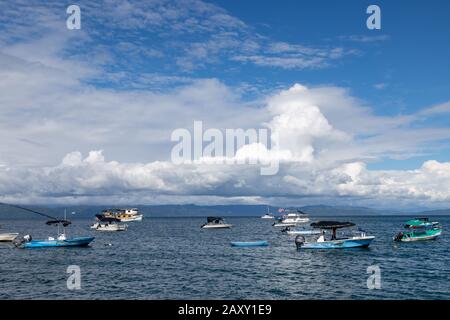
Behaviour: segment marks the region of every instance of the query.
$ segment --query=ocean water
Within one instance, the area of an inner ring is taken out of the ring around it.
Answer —
[[[353,221],[376,238],[368,249],[320,250],[296,250],[293,237],[282,233],[271,226],[272,222],[255,217],[227,218],[226,221],[236,225],[230,230],[200,230],[204,218],[157,218],[147,217],[144,221],[129,223],[129,231],[117,233],[102,233],[88,229],[93,220],[83,219],[74,219],[73,224],[68,230],[68,236],[81,236],[94,235],[96,238],[89,248],[18,249],[9,244],[0,244],[0,299],[450,299],[450,217],[435,217],[444,227],[444,234],[436,240],[413,243],[393,243],[392,237],[408,217],[339,217],[340,221]],[[55,227],[50,227],[40,220],[1,220],[2,232],[32,233],[34,239],[43,238],[56,233]],[[78,265],[81,270],[81,290],[67,290],[68,265]],[[381,271],[381,289],[367,289],[367,267],[378,265]],[[232,248],[229,241],[247,241],[251,240],[268,240],[271,246],[258,248]]]

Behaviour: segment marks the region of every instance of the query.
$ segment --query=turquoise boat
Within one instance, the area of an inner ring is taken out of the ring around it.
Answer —
[[[231,246],[236,247],[260,247],[269,246],[269,245],[268,241],[252,241],[248,242],[231,242]]]
[[[407,242],[433,240],[442,234],[442,227],[439,222],[430,222],[428,218],[416,218],[407,221],[404,226],[405,231],[400,231],[393,239],[394,241]]]
[[[84,247],[89,245],[96,237],[74,237],[74,238],[47,240],[32,240],[28,242],[24,243],[23,248],[34,248],[57,247]]]
[[[365,231],[361,230],[356,235],[340,236],[337,235],[337,229],[348,228],[356,225],[350,222],[323,221],[310,224],[312,228],[322,230],[319,236],[306,237],[303,235],[298,235],[295,239],[295,243],[298,249],[335,249],[358,248],[365,248],[369,246],[375,237],[366,235]]]

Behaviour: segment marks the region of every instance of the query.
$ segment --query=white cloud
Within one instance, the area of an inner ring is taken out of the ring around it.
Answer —
[[[257,117],[251,121],[256,127],[266,126],[270,128],[273,136],[278,135],[280,140],[274,141],[277,149],[267,150],[263,145],[255,144],[244,146],[236,153],[236,159],[249,159],[256,156],[267,161],[275,158],[281,162],[279,174],[272,176],[260,176],[260,166],[245,164],[219,164],[206,161],[177,165],[165,160],[146,162],[131,162],[107,161],[102,151],[92,151],[84,158],[80,152],[69,152],[57,166],[19,167],[11,163],[0,167],[0,190],[3,200],[28,201],[61,201],[65,199],[70,202],[152,201],[149,195],[154,195],[158,201],[177,202],[195,198],[199,201],[227,202],[231,199],[254,202],[275,201],[295,201],[330,197],[336,199],[352,199],[353,203],[373,204],[382,201],[393,204],[401,198],[404,206],[414,203],[444,203],[450,199],[450,164],[427,160],[420,169],[400,171],[369,170],[364,162],[354,159],[370,156],[376,158],[378,154],[389,155],[391,145],[383,147],[380,143],[378,150],[372,151],[366,145],[374,146],[373,137],[361,140],[355,139],[357,133],[364,132],[365,124],[383,122],[366,110],[358,113],[358,105],[353,104],[342,106],[339,100],[356,103],[345,91],[338,88],[310,88],[297,84],[290,88],[275,94],[267,99],[267,105],[258,111],[251,110]],[[164,99],[172,107],[168,113],[181,113],[186,106],[205,106],[203,94],[207,93],[206,101],[213,95],[236,99],[228,88],[216,81],[206,81],[182,88],[173,96],[158,96],[159,105],[164,107]],[[394,133],[408,134],[410,129],[402,128],[406,121],[396,119],[378,129],[366,128],[367,132],[380,137]],[[341,120],[328,104],[333,103],[343,117],[355,116],[362,128],[347,130],[338,129],[333,125]],[[213,115],[219,118],[216,123],[226,123],[235,128],[237,111],[230,111],[222,107],[214,109]],[[131,101],[139,97],[115,93],[107,99],[109,106],[112,100]],[[130,119],[124,116],[116,118],[113,128],[118,128]],[[394,141],[397,147],[402,148],[404,141]],[[97,92],[96,102],[105,93]],[[420,141],[413,146],[416,150],[421,147]],[[194,118],[203,115],[194,112]],[[109,139],[106,135],[103,141],[107,143]],[[124,153],[132,149],[124,148]],[[161,127],[162,132],[168,128]]]

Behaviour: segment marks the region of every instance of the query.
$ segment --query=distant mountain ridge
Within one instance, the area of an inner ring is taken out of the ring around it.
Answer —
[[[267,207],[272,214],[277,214],[279,207],[262,205],[213,205],[209,206],[189,204],[182,205],[139,205],[131,207],[138,207],[143,214],[148,217],[195,217],[218,216],[261,216],[267,213]],[[292,209],[298,209],[312,216],[378,216],[401,215],[427,216],[436,215],[450,215],[450,209],[430,210],[419,212],[387,210],[383,210],[364,207],[342,206],[314,205],[313,206],[293,207],[288,207]],[[87,205],[81,205],[79,206],[70,206],[66,207],[67,215],[67,219],[92,217],[106,208],[113,208],[118,206],[104,205],[95,205],[91,206]],[[24,219],[45,219],[43,217],[18,209],[0,205],[0,219],[9,219],[13,218]],[[61,206],[23,206],[57,217],[63,217],[65,208]]]

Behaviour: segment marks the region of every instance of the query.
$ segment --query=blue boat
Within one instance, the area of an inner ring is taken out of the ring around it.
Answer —
[[[322,230],[320,236],[307,239],[302,235],[298,235],[295,240],[295,243],[298,249],[334,249],[357,248],[364,248],[369,246],[375,237],[373,236],[367,236],[365,232],[360,230],[358,235],[342,236],[338,237],[336,233],[337,229],[345,228],[355,226],[354,223],[347,222],[325,221],[319,221],[319,222],[311,224],[311,227]],[[331,235],[327,235],[326,231],[331,231]]]
[[[249,242],[231,242],[231,246],[236,247],[260,247],[267,246],[269,245],[268,241],[253,241]]]
[[[58,219],[49,215],[25,208],[19,207],[20,208],[29,211],[51,218],[52,219],[46,222],[47,225],[52,225],[57,226],[58,230],[57,231],[58,235],[56,239],[52,237],[48,237],[48,239],[44,240],[33,240],[30,235],[25,235],[22,239],[17,239],[14,243],[17,247],[26,248],[34,248],[57,247],[84,247],[89,245],[96,237],[79,237],[67,238],[66,235],[65,228],[71,224],[71,221],[66,219],[66,210],[64,214],[64,219]],[[62,226],[62,232],[60,229]]]
[[[47,240],[32,240],[29,242],[24,243],[23,248],[33,248],[56,247],[81,247],[88,246],[96,237],[74,237],[74,238]]]

